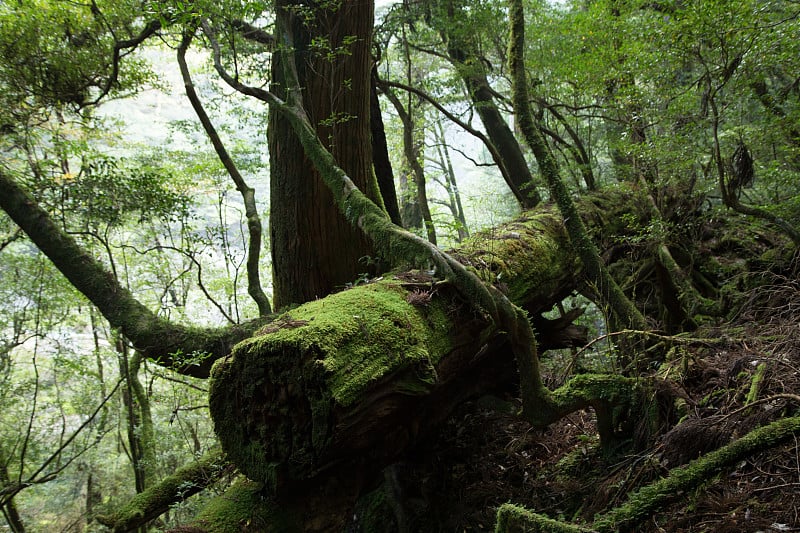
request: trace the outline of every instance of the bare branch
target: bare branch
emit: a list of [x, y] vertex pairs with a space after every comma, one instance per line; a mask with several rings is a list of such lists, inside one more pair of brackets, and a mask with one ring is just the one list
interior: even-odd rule
[[271, 306], [268, 298], [262, 288], [259, 269], [259, 263], [262, 240], [262, 226], [255, 202], [255, 190], [248, 186], [230, 155], [226, 149], [217, 131], [205, 110], [195, 89], [185, 57], [186, 52], [191, 42], [193, 34], [189, 32], [185, 32], [178, 50], [177, 58], [184, 83], [187, 96], [220, 160], [242, 196], [245, 207], [245, 214], [248, 222], [249, 240], [247, 266], [248, 292], [257, 305], [261, 316], [271, 313]]

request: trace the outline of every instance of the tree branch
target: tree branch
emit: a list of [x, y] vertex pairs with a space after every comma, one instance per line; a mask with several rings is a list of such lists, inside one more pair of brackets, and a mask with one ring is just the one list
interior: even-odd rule
[[189, 32], [185, 32], [181, 43], [178, 48], [177, 58], [184, 83], [187, 96], [220, 160], [242, 196], [244, 204], [250, 238], [248, 247], [247, 264], [248, 293], [258, 306], [260, 317], [271, 313], [271, 306], [268, 298], [264, 292], [260, 280], [259, 261], [262, 242], [262, 225], [255, 202], [255, 190], [247, 185], [233, 160], [225, 148], [219, 135], [205, 110], [195, 89], [185, 58], [186, 52], [191, 42], [193, 34]]
[[123, 508], [111, 515], [97, 517], [98, 522], [111, 528], [113, 532], [126, 532], [131, 531], [164, 514], [175, 504], [186, 500], [191, 496], [200, 492], [227, 474], [232, 472], [233, 468], [219, 449], [214, 449], [195, 462], [181, 468], [157, 484], [137, 495], [127, 504]]
[[114, 328], [118, 328], [144, 356], [184, 374], [202, 378], [208, 377], [211, 366], [216, 359], [227, 355], [234, 344], [250, 335], [264, 321], [256, 321], [220, 328], [196, 328], [172, 323], [158, 316], [140, 302], [108, 271], [104, 265], [93, 257], [55, 223], [52, 219], [10, 176], [0, 169], [0, 206], [78, 291], [93, 303]]

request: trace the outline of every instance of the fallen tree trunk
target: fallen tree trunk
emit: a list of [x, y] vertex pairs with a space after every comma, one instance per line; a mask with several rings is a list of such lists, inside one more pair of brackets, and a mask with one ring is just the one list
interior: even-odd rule
[[[213, 369], [209, 403], [217, 434], [228, 456], [250, 479], [265, 483], [273, 494], [301, 487], [307, 481], [335, 471], [375, 472], [414, 444], [418, 437], [441, 422], [459, 402], [515, 380], [516, 366], [511, 352], [502, 349], [505, 337], [485, 317], [446, 284], [436, 282], [424, 272], [398, 274], [352, 288], [291, 310], [238, 346]], [[576, 288], [581, 270], [568, 242], [560, 215], [553, 209], [530, 214], [475, 238], [453, 254], [485, 280], [502, 288], [512, 301], [536, 315], [547, 310]]]

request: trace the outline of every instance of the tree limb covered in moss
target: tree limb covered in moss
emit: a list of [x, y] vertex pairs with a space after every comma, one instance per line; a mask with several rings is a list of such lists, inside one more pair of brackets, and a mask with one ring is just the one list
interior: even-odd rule
[[[590, 531], [605, 532], [619, 531], [623, 526], [628, 530], [664, 507], [715, 476], [725, 469], [750, 456], [786, 442], [800, 432], [800, 416], [782, 419], [757, 429], [723, 447], [680, 467], [671, 470], [668, 476], [631, 494], [625, 504], [597, 517], [588, 528], [556, 521], [517, 506], [505, 505], [498, 511], [496, 533], [504, 533], [518, 531], [560, 531], [573, 533]], [[552, 525], [552, 529], [543, 528], [543, 524]]]
[[495, 533], [576, 533], [593, 533], [594, 530], [556, 520], [511, 503], [500, 505], [496, 517]]
[[262, 323], [252, 322], [220, 328], [195, 328], [172, 323], [158, 316], [135, 298], [131, 292], [121, 285], [102, 263], [94, 258], [76, 242], [74, 238], [61, 229], [45, 210], [32, 198], [5, 172], [0, 170], [0, 206], [78, 291], [93, 303], [114, 328], [118, 328], [144, 356], [186, 375], [203, 378], [208, 377], [211, 366], [217, 358], [227, 355], [234, 344], [250, 335]]
[[133, 530], [160, 516], [166, 512], [175, 504], [183, 501], [200, 492], [223, 476], [231, 472], [233, 468], [218, 448], [209, 452], [199, 460], [181, 468], [157, 484], [138, 494], [120, 510], [111, 515], [97, 516], [98, 522], [110, 528], [114, 532], [125, 532]]
[[510, 0], [510, 11], [509, 64], [512, 80], [512, 99], [521, 130], [536, 159], [542, 174], [547, 182], [552, 198], [560, 208], [571, 240], [591, 280], [596, 284], [601, 297], [612, 309], [618, 321], [622, 326], [645, 331], [648, 327], [643, 316], [625, 295], [606, 269], [594, 244], [590, 239], [569, 192], [561, 178], [557, 162], [533, 117], [528, 98], [527, 76], [524, 65], [525, 25], [523, 4], [521, 0]]

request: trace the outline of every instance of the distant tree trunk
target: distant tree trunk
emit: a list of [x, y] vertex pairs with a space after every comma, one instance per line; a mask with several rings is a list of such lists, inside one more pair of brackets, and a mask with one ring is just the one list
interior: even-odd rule
[[[100, 398], [106, 398], [108, 395], [108, 388], [105, 379], [105, 370], [101, 351], [100, 330], [101, 317], [98, 317], [95, 307], [90, 307], [89, 309], [97, 376], [100, 388]], [[98, 507], [102, 502], [102, 493], [100, 481], [94, 477], [93, 472], [94, 467], [91, 463], [86, 466], [88, 471], [86, 485], [86, 500], [85, 505], [87, 526], [93, 520]], [[94, 428], [98, 439], [105, 431], [108, 420], [108, 406], [104, 404], [101, 411], [100, 417]]]
[[406, 108], [392, 90], [388, 89], [384, 92], [397, 111], [403, 125], [403, 142], [405, 158], [411, 171], [416, 190], [416, 201], [425, 227], [427, 239], [432, 243], [437, 244], [435, 227], [432, 218], [427, 195], [425, 173], [420, 161], [421, 141], [416, 142], [415, 135], [415, 123], [412, 116], [411, 104]]
[[774, 117], [778, 119], [778, 123], [785, 133], [785, 140], [794, 148], [793, 155], [789, 158], [795, 170], [800, 170], [800, 129], [797, 125], [797, 122], [790, 119], [784, 107], [769, 90], [767, 83], [764, 79], [759, 79], [750, 82], [750, 86], [757, 98], [764, 108]]
[[[141, 354], [137, 352], [131, 356], [125, 339], [119, 336], [116, 341], [121, 374], [125, 379], [127, 385], [123, 391], [123, 396], [127, 419], [127, 434], [130, 459], [133, 467], [136, 493], [140, 494], [154, 484], [156, 467], [152, 418], [149, 399], [138, 378], [138, 374], [142, 360]], [[139, 528], [140, 533], [146, 533], [147, 529], [144, 525]]]
[[[274, 284], [274, 307], [279, 308], [291, 303], [300, 303], [324, 296], [352, 281], [367, 268], [360, 261], [375, 254], [365, 235], [349, 225], [336, 208], [331, 194], [304, 153], [302, 147], [287, 121], [271, 109], [269, 131], [271, 199], [270, 227]], [[344, 3], [337, 9], [312, 8], [309, 20], [291, 13], [288, 20], [296, 39], [295, 60], [304, 96], [304, 106], [318, 134], [337, 161], [365, 194], [379, 205], [383, 204], [373, 172], [370, 135], [371, 43], [374, 5], [372, 1], [356, 0]], [[280, 96], [285, 95], [283, 54], [274, 54], [272, 66], [273, 90]], [[284, 10], [306, 4], [295, 0], [277, 0], [275, 9]]]
[[413, 178], [412, 173], [410, 169], [404, 169], [399, 176], [400, 210], [402, 223], [402, 227], [409, 229], [419, 228], [423, 228], [423, 219], [416, 192], [416, 187]]
[[436, 30], [441, 34], [446, 42], [448, 56], [455, 65], [465, 84], [470, 97], [490, 140], [497, 150], [502, 161], [498, 163], [505, 167], [504, 179], [523, 208], [531, 208], [538, 204], [541, 199], [535, 186], [535, 181], [523, 153], [519, 143], [495, 102], [495, 96], [488, 79], [485, 64], [470, 42], [472, 37], [464, 27], [463, 20], [468, 17], [458, 0], [439, 0], [438, 15], [431, 18]]
[[[613, 77], [606, 83], [606, 92], [610, 100], [620, 98], [619, 117], [605, 119], [608, 139], [623, 139], [610, 147], [610, 154], [618, 181], [638, 182], [640, 175], [648, 183], [652, 184], [656, 181], [657, 171], [653, 163], [641, 155], [636, 154], [636, 149], [645, 145], [647, 141], [647, 133], [642, 104], [635, 95], [636, 91], [632, 90], [636, 85], [635, 77], [628, 69], [624, 57], [618, 60], [619, 68], [624, 73]], [[624, 3], [613, 0], [608, 4], [610, 17], [617, 18], [621, 16], [620, 6]], [[612, 46], [615, 53], [619, 53], [621, 46], [620, 36], [614, 36]]]
[[446, 143], [444, 128], [440, 121], [434, 126], [434, 137], [436, 141], [437, 149], [442, 171], [445, 179], [443, 184], [448, 193], [449, 199], [448, 206], [454, 219], [458, 236], [456, 242], [461, 242], [469, 236], [469, 231], [461, 200], [461, 196], [457, 185], [455, 173], [450, 156], [448, 147]]

